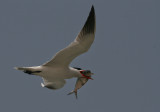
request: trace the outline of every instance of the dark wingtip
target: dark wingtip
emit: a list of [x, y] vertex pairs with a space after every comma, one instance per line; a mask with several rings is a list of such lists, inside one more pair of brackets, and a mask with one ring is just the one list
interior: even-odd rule
[[89, 18], [95, 19], [95, 10], [93, 5], [92, 5], [88, 18], [91, 17]]
[[91, 10], [94, 10], [94, 5], [92, 5]]
[[81, 35], [84, 35], [89, 33], [93, 33], [94, 35], [95, 31], [96, 24], [95, 20], [96, 21], [95, 13], [94, 6], [92, 5], [89, 15], [85, 23], [85, 24], [82, 29]]

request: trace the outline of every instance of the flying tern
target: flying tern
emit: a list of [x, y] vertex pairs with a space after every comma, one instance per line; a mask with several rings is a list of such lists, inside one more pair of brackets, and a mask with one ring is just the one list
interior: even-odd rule
[[69, 66], [72, 60], [83, 53], [87, 52], [91, 46], [94, 40], [95, 36], [95, 34], [96, 24], [94, 7], [92, 6], [88, 17], [83, 27], [77, 36], [74, 41], [65, 48], [56, 53], [54, 57], [49, 61], [39, 66], [27, 67], [15, 67], [15, 69], [22, 71], [25, 73], [32, 75], [36, 75], [42, 77], [43, 81], [41, 84], [42, 87], [45, 87], [49, 89], [53, 89], [53, 90], [62, 88], [64, 86], [66, 82], [65, 80], [67, 79], [74, 78], [74, 77], [77, 78], [77, 83], [76, 81], [75, 89], [71, 92], [69, 94], [75, 93], [77, 99], [77, 90], [81, 88], [89, 79], [93, 79], [91, 77], [93, 73], [92, 74], [90, 70], [83, 70], [80, 68], [75, 67], [71, 67]]

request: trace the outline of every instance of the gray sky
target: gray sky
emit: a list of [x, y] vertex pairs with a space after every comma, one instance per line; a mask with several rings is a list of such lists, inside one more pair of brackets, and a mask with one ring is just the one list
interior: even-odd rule
[[[83, 112], [153, 112], [160, 112], [160, 58], [160, 21], [159, 8], [160, 2], [157, 0], [81, 0], [77, 1], [73, 0], [1, 0], [0, 3], [0, 59], [1, 74], [0, 83], [0, 112], [8, 112], [12, 111], [16, 112]], [[79, 100], [75, 99], [74, 95], [68, 96], [66, 94], [71, 91], [74, 87], [76, 79], [67, 80], [65, 87], [59, 90], [55, 91], [40, 87], [41, 78], [34, 76], [30, 76], [19, 71], [12, 69], [15, 66], [33, 66], [42, 64], [51, 58], [56, 52], [65, 47], [71, 42], [72, 42], [81, 29], [85, 22], [90, 10], [92, 3], [95, 7], [96, 17], [96, 36], [95, 41], [91, 48], [87, 53], [80, 56], [70, 65], [92, 70], [95, 73], [94, 80], [87, 83], [79, 92]]]

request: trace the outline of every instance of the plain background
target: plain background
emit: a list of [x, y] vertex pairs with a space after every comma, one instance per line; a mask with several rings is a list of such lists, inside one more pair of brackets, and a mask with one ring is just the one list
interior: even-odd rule
[[[71, 112], [160, 112], [160, 31], [160, 17], [159, 13], [160, 9], [160, 2], [156, 0], [76, 0], [2, 0], [0, 2], [0, 77], [0, 111], [3, 112], [64, 112], [62, 111]], [[71, 91], [74, 87], [76, 79], [67, 80], [65, 87], [59, 90], [55, 91], [40, 87], [42, 80], [40, 77], [30, 76], [19, 71], [14, 70], [13, 67], [18, 66], [34, 66], [42, 64], [51, 59], [52, 56], [61, 49], [67, 46], [71, 42], [73, 41], [83, 26], [88, 16], [92, 4], [94, 5], [96, 14], [96, 36], [95, 41], [90, 50], [86, 53], [80, 56], [73, 61], [71, 65], [85, 69], [89, 69], [95, 73], [93, 82], [90, 80], [84, 87], [80, 89], [78, 93], [79, 98], [77, 101], [74, 95], [68, 96], [66, 94]]]

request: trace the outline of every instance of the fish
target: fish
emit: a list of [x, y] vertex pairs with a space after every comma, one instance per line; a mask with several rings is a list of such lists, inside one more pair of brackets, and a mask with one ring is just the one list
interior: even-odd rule
[[84, 85], [86, 84], [86, 83], [89, 79], [85, 77], [81, 77], [77, 79], [74, 90], [73, 90], [67, 94], [70, 95], [74, 93], [76, 98], [77, 100], [78, 98], [78, 94], [77, 96], [78, 90], [79, 89]]

